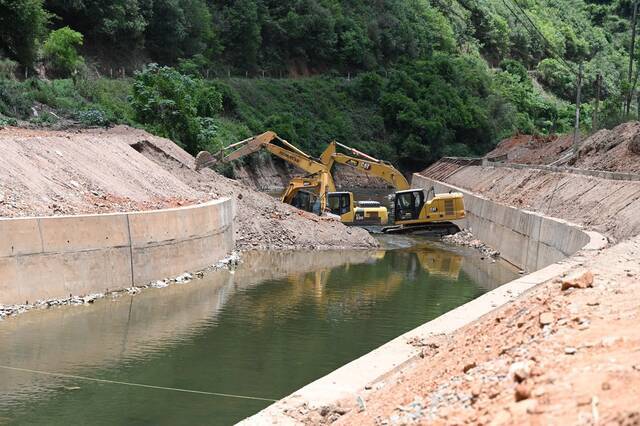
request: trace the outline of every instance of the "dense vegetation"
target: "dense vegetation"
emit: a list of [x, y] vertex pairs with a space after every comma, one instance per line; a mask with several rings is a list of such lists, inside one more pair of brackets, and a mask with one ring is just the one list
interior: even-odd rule
[[[573, 119], [578, 63], [583, 66], [583, 131], [591, 130], [597, 75], [601, 75], [598, 126], [611, 126], [637, 113], [635, 89], [639, 67], [628, 73], [634, 0], [203, 0], [0, 0], [0, 124], [17, 119], [49, 124], [61, 118], [99, 126], [119, 122], [145, 126], [153, 132], [173, 138], [193, 153], [202, 148], [213, 148], [270, 128], [314, 154], [320, 151], [325, 141], [335, 138], [397, 162], [406, 169], [416, 169], [443, 155], [482, 154], [502, 138], [517, 132], [542, 133], [570, 131]], [[32, 113], [34, 105], [41, 111], [36, 118]]]

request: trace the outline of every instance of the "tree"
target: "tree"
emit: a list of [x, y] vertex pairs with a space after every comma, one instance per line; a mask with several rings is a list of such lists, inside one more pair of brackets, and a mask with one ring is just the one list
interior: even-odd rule
[[13, 59], [17, 60], [20, 64], [26, 67], [32, 66], [37, 57], [37, 43], [39, 38], [45, 33], [46, 27], [49, 17], [43, 6], [43, 0], [0, 0], [0, 51], [4, 50], [7, 55]]
[[95, 44], [108, 46], [108, 52], [125, 48], [127, 52], [133, 53], [144, 45], [144, 33], [153, 1], [149, 0], [46, 0], [47, 8], [61, 18], [63, 25], [67, 25], [79, 31]]
[[225, 56], [235, 65], [241, 69], [252, 70], [257, 68], [258, 55], [262, 41], [261, 32], [261, 23], [259, 17], [257, 3], [253, 0], [238, 0], [229, 5], [224, 7], [222, 11], [222, 36]]
[[153, 59], [165, 64], [175, 64], [179, 58], [186, 58], [205, 53], [209, 47], [213, 48], [210, 54], [214, 53], [218, 50], [215, 39], [211, 15], [204, 0], [154, 0], [151, 16], [145, 35], [147, 48], [152, 55]]
[[205, 146], [214, 133], [214, 124], [211, 117], [222, 109], [222, 97], [215, 87], [199, 79], [186, 76], [169, 67], [162, 67], [152, 64], [137, 74], [133, 87], [132, 104], [136, 118], [140, 123], [147, 124], [154, 132], [178, 142], [194, 155]]
[[43, 49], [45, 57], [49, 65], [48, 68], [53, 75], [65, 77], [76, 75], [80, 69], [84, 64], [84, 59], [77, 53], [77, 48], [83, 44], [83, 35], [67, 26], [51, 32], [44, 44]]

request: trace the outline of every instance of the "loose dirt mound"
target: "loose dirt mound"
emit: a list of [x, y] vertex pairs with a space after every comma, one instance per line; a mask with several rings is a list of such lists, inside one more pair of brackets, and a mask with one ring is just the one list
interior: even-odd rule
[[601, 170], [636, 173], [640, 173], [640, 151], [633, 152], [638, 143], [636, 139], [640, 137], [640, 122], [634, 121], [626, 123], [620, 125], [611, 130], [604, 129], [597, 132], [583, 142], [579, 153], [579, 157], [575, 165], [576, 167]]
[[524, 164], [534, 164], [538, 165], [549, 164], [559, 159], [572, 145], [572, 135], [566, 135], [536, 136], [532, 135], [516, 135], [500, 142], [497, 147], [486, 155], [487, 158], [503, 157], [505, 162]]
[[120, 126], [110, 130], [91, 130], [71, 132], [58, 132], [9, 128], [0, 131], [0, 217], [94, 213], [175, 207], [226, 196], [236, 198], [236, 213], [235, 226], [238, 248], [337, 248], [372, 247], [376, 245], [375, 241], [364, 229], [348, 228], [337, 222], [317, 217], [281, 203], [268, 195], [256, 192], [239, 183], [208, 170], [197, 172], [193, 170], [194, 158], [169, 140], [155, 137], [141, 130]]
[[[603, 129], [590, 136], [582, 141], [578, 159], [571, 165], [578, 168], [619, 172], [640, 173], [640, 122], [634, 121], [619, 125], [611, 130]], [[488, 153], [486, 157], [510, 163], [548, 165], [559, 159], [565, 154], [569, 153], [572, 147], [573, 135], [534, 136], [530, 135], [517, 135], [500, 142], [494, 150]]]

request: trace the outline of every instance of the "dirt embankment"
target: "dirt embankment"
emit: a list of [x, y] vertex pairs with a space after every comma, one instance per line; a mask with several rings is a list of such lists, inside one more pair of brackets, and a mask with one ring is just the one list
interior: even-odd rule
[[191, 204], [221, 197], [232, 197], [236, 199], [236, 218], [234, 223], [238, 249], [353, 248], [365, 248], [377, 246], [375, 240], [363, 229], [349, 228], [339, 223], [312, 215], [283, 204], [266, 194], [257, 192], [236, 181], [224, 177], [211, 170], [193, 171], [194, 158], [169, 140], [155, 137], [141, 130], [121, 126], [108, 130], [92, 130], [63, 132], [9, 128], [0, 131], [0, 217], [94, 213], [164, 208]]
[[597, 132], [583, 142], [579, 151], [578, 159], [574, 166], [582, 168], [621, 172], [640, 173], [640, 122], [634, 121], [626, 123], [620, 125], [611, 130], [604, 129]]
[[[632, 121], [620, 125], [610, 130], [602, 129], [581, 141], [578, 158], [569, 165], [573, 167], [596, 170], [633, 173], [640, 173], [640, 122]], [[571, 152], [573, 141], [573, 135], [554, 135], [546, 136], [524, 135], [516, 135], [500, 142], [495, 149], [487, 154], [487, 158], [496, 158], [509, 163], [544, 165], [550, 164]]]
[[573, 139], [571, 135], [555, 135], [545, 136], [520, 134], [513, 136], [502, 141], [494, 149], [485, 156], [491, 158], [503, 158], [505, 162], [513, 163], [543, 165], [549, 164], [557, 160], [572, 147]]
[[296, 174], [293, 168], [282, 162], [275, 160], [269, 155], [255, 154], [257, 158], [255, 161], [245, 164], [238, 161], [233, 164], [233, 173], [234, 179], [253, 189], [260, 191], [268, 191], [272, 192], [279, 191], [287, 187], [288, 183], [291, 179]]
[[580, 175], [533, 170], [522, 170], [474, 166], [470, 166], [461, 169], [447, 178], [447, 182], [485, 196], [493, 200], [525, 209], [568, 220], [604, 234], [615, 240], [621, 240], [640, 233], [640, 181], [613, 181]]

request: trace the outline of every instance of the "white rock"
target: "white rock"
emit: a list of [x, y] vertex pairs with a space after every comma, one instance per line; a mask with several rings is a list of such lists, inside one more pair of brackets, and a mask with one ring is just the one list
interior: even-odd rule
[[192, 278], [192, 274], [188, 273], [184, 273], [184, 274], [178, 276], [175, 280], [176, 283], [181, 284], [190, 282]]
[[515, 381], [520, 382], [526, 379], [530, 376], [532, 363], [531, 361], [519, 361], [521, 362], [516, 362], [511, 365], [509, 369], [509, 377]]
[[159, 280], [150, 285], [150, 287], [155, 288], [164, 288], [168, 286], [168, 285], [165, 281]]

